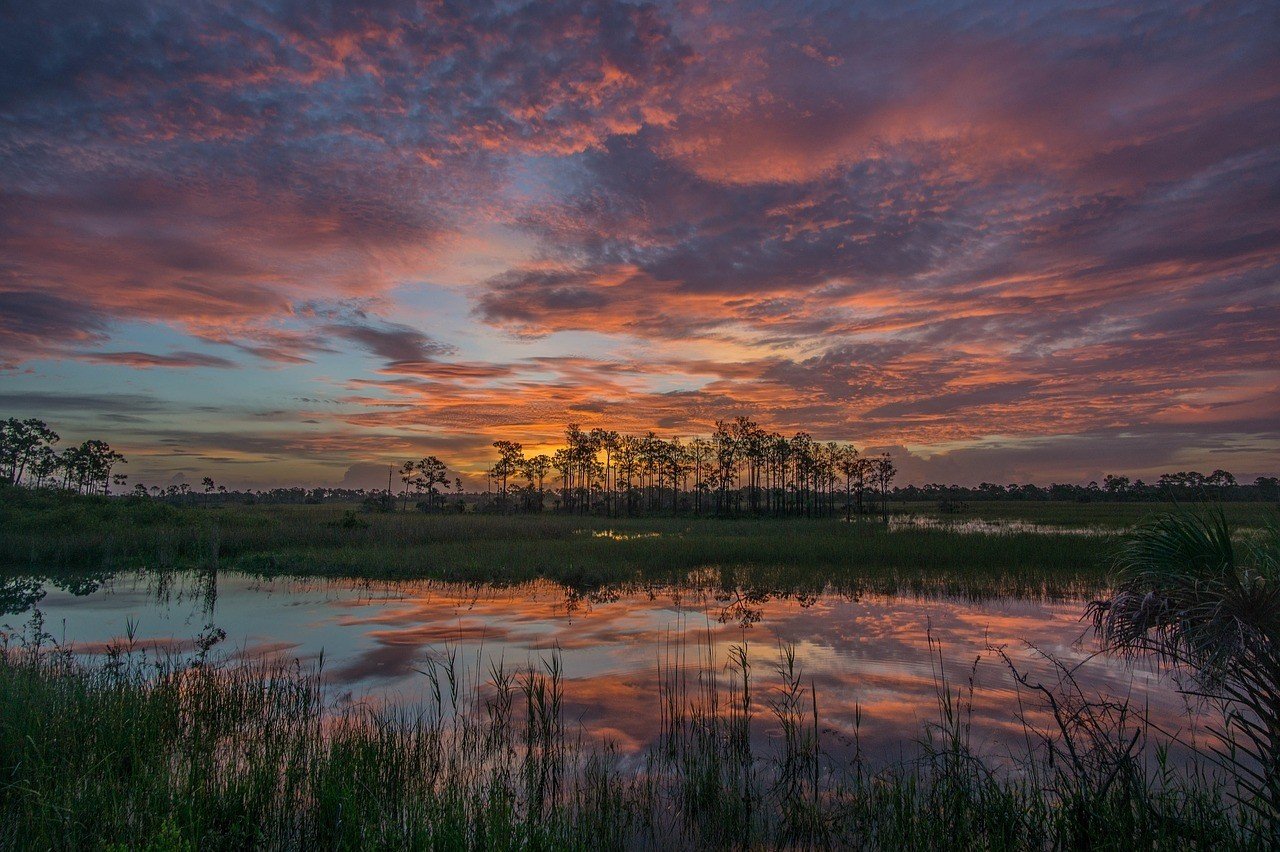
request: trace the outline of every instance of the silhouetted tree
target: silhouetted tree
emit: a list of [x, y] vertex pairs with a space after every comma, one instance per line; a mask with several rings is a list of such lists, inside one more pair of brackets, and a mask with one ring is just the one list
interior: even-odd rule
[[507, 510], [508, 479], [521, 471], [524, 463], [523, 446], [518, 442], [500, 440], [495, 442], [491, 445], [499, 452], [499, 459], [491, 469], [490, 474], [496, 481], [500, 481], [499, 502], [500, 507], [503, 511]]
[[545, 497], [545, 489], [544, 484], [545, 478], [552, 468], [552, 458], [544, 454], [539, 454], [528, 458], [524, 461], [522, 471], [529, 483], [531, 489], [536, 481], [537, 491], [537, 500], [536, 507], [539, 512], [543, 509]]
[[883, 518], [886, 524], [888, 520], [887, 501], [889, 486], [895, 476], [897, 471], [889, 455], [886, 453], [874, 460], [874, 466], [872, 470], [872, 481], [878, 488], [880, 493]]
[[447, 470], [445, 463], [432, 454], [416, 462], [414, 466], [417, 472], [415, 480], [415, 488], [427, 492], [429, 506], [437, 502], [437, 497], [442, 512], [444, 503], [443, 495], [435, 489], [437, 485], [447, 485], [448, 481]]
[[838, 468], [845, 480], [845, 520], [851, 520], [853, 483], [861, 468], [861, 460], [857, 450], [852, 446], [845, 446], [839, 453], [837, 461]]
[[417, 471], [416, 462], [409, 460], [403, 463], [400, 470], [400, 477], [403, 483], [402, 498], [402, 511], [407, 511], [407, 501], [410, 484], [413, 482], [417, 475]]
[[59, 436], [49, 428], [44, 421], [33, 418], [22, 420], [9, 418], [0, 425], [0, 469], [10, 485], [17, 485], [21, 483], [31, 461], [41, 455], [43, 450], [50, 448], [60, 440]]

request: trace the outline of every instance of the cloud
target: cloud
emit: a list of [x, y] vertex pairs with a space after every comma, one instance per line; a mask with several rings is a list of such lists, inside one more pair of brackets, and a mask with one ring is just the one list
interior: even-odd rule
[[282, 363], [304, 363], [308, 356], [253, 342], [309, 300], [375, 297], [431, 268], [451, 241], [500, 205], [505, 165], [515, 155], [579, 151], [643, 125], [657, 107], [652, 93], [679, 72], [689, 56], [653, 7], [593, 2], [443, 6], [387, 3], [324, 13], [290, 3], [226, 7], [89, 2], [19, 9], [0, 38], [0, 97], [11, 120], [0, 178], [6, 213], [0, 219], [0, 247], [6, 259], [0, 290], [53, 293], [92, 325], [47, 327], [50, 347], [105, 332], [113, 319], [162, 321]]
[[323, 331], [357, 343], [371, 352], [392, 363], [428, 360], [438, 355], [447, 354], [453, 351], [452, 347], [436, 342], [418, 330], [397, 323], [385, 323], [378, 325], [348, 322], [330, 324], [323, 327]]
[[105, 316], [100, 312], [54, 294], [22, 290], [0, 291], [0, 366], [16, 367], [18, 363], [57, 351], [61, 345], [69, 342], [90, 343], [105, 340], [108, 324]]
[[146, 394], [127, 393], [111, 394], [76, 393], [57, 391], [0, 391], [0, 409], [26, 416], [37, 416], [44, 412], [83, 412], [93, 414], [116, 412], [128, 414], [160, 412], [166, 410], [165, 402], [158, 397]]
[[135, 351], [119, 351], [115, 352], [84, 352], [79, 355], [80, 359], [93, 363], [122, 365], [139, 369], [159, 368], [207, 368], [228, 369], [238, 367], [236, 363], [227, 359], [202, 353], [179, 351], [163, 355], [159, 355]]
[[[268, 429], [234, 411], [211, 412], [203, 438], [116, 420], [119, 436], [135, 443], [335, 478], [351, 464], [440, 445], [477, 468], [490, 440], [512, 434], [550, 446], [566, 419], [690, 434], [729, 414], [751, 414], [778, 429], [916, 449], [941, 466], [944, 449], [1012, 473], [1086, 462], [1071, 442], [1084, 436], [1147, 436], [1163, 458], [1263, 450], [1280, 407], [1274, 353], [1280, 346], [1280, 98], [1272, 10], [1264, 3], [1110, 5], [1082, 9], [1030, 2], [1014, 16], [949, 1], [904, 11], [898, 3], [670, 4], [589, 2], [428, 4], [385, 2], [324, 8], [272, 0], [253, 4], [71, 2], [22, 6], [0, 34], [0, 259], [0, 360], [7, 381], [48, 381], [48, 365], [77, 359], [114, 384], [152, 367], [273, 368], [339, 403], [290, 407], [259, 399]], [[133, 335], [146, 324], [183, 339], [164, 355]], [[190, 416], [171, 401], [168, 420]]]
[[389, 466], [372, 463], [359, 463], [348, 466], [339, 483], [339, 487], [354, 489], [387, 489]]

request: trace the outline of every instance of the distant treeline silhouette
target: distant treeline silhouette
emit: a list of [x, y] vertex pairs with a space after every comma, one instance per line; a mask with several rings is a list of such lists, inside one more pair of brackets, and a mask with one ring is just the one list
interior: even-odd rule
[[185, 482], [127, 488], [128, 476], [113, 470], [126, 459], [103, 441], [91, 440], [58, 451], [59, 436], [41, 419], [0, 421], [0, 484], [65, 490], [85, 494], [118, 494], [192, 504], [243, 503], [363, 503], [366, 508], [383, 511], [415, 509], [424, 511], [555, 512], [619, 516], [655, 513], [741, 515], [851, 516], [886, 511], [889, 502], [934, 502], [943, 510], [963, 508], [964, 502], [1017, 501], [1131, 502], [1174, 500], [1280, 501], [1280, 477], [1261, 477], [1242, 485], [1229, 471], [1166, 473], [1151, 483], [1112, 474], [1090, 484], [1010, 484], [891, 486], [897, 470], [889, 454], [864, 455], [847, 442], [819, 442], [803, 431], [789, 438], [743, 418], [718, 422], [710, 438], [663, 439], [652, 432], [639, 436], [569, 424], [563, 447], [551, 454], [526, 455], [521, 442], [495, 440], [496, 461], [486, 470], [486, 489], [466, 491], [460, 473], [435, 456], [403, 462], [396, 477], [389, 468], [387, 489], [301, 487], [232, 491], [205, 475], [197, 488]]
[[1161, 474], [1153, 483], [1118, 475], [1106, 475], [1100, 485], [1096, 480], [1086, 485], [1056, 483], [1046, 486], [1016, 483], [1004, 485], [985, 482], [973, 487], [940, 484], [912, 485], [894, 489], [893, 498], [905, 501], [933, 501], [956, 504], [966, 501], [994, 501], [1159, 502], [1171, 500], [1186, 502], [1202, 501], [1261, 502], [1280, 500], [1280, 477], [1259, 476], [1250, 484], [1239, 483], [1231, 472], [1218, 469], [1207, 475], [1194, 471]]
[[[499, 456], [487, 473], [494, 510], [502, 512], [559, 510], [567, 513], [621, 515], [652, 513], [730, 514], [823, 516], [863, 514], [877, 501], [882, 512], [886, 510], [889, 487], [897, 471], [889, 455], [863, 456], [850, 443], [817, 441], [802, 431], [790, 437], [766, 430], [744, 416], [731, 421], [718, 421], [710, 438], [664, 439], [651, 432], [639, 437], [601, 428], [583, 430], [577, 423], [566, 426], [564, 446], [553, 453], [526, 457], [521, 443], [505, 440], [492, 443]], [[405, 483], [418, 483], [407, 465]], [[558, 480], [559, 489], [547, 489], [548, 477]]]

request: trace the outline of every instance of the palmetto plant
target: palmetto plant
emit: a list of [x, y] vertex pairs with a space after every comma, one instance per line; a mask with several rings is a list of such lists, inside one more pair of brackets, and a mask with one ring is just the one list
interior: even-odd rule
[[1280, 812], [1280, 529], [1274, 522], [1263, 532], [1237, 543], [1221, 509], [1200, 513], [1178, 508], [1139, 526], [1122, 546], [1117, 559], [1117, 584], [1112, 598], [1093, 602], [1089, 608], [1099, 635], [1108, 649], [1127, 654], [1148, 654], [1194, 674], [1198, 693], [1222, 705], [1225, 721], [1218, 756], [1237, 776], [1247, 805], [1261, 812], [1275, 829]]

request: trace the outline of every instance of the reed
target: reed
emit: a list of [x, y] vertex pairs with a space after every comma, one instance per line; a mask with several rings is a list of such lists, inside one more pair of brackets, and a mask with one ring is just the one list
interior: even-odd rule
[[[1028, 733], [1028, 747], [1013, 771], [990, 764], [969, 742], [965, 690], [938, 667], [938, 721], [923, 733], [920, 758], [881, 766], [828, 751], [820, 699], [785, 646], [763, 689], [740, 647], [719, 660], [711, 643], [672, 639], [660, 662], [661, 728], [641, 756], [622, 755], [564, 721], [567, 682], [555, 656], [517, 671], [495, 663], [485, 672], [450, 653], [423, 667], [423, 702], [414, 709], [335, 705], [326, 694], [321, 669], [274, 662], [230, 665], [210, 650], [217, 635], [206, 635], [195, 657], [156, 659], [126, 643], [90, 665], [53, 646], [38, 621], [0, 650], [0, 846], [7, 848], [217, 849], [222, 848], [689, 848], [1263, 848], [1255, 814], [1232, 804], [1229, 789], [1207, 772], [1148, 772], [1139, 756], [1147, 741], [1128, 739], [1132, 718], [1084, 699], [1059, 704], [1059, 727]], [[782, 731], [764, 748], [751, 731], [761, 723]]]

